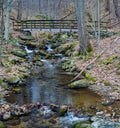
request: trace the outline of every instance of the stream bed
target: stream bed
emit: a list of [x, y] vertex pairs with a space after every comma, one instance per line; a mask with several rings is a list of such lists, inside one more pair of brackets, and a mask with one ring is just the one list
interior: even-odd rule
[[35, 67], [34, 72], [37, 68], [37, 72], [40, 72], [38, 73], [30, 76], [30, 77], [27, 81], [27, 85], [24, 87], [19, 87], [21, 88], [21, 92], [16, 94], [17, 93], [11, 93], [9, 97], [5, 98], [8, 103], [23, 105], [24, 104], [32, 104], [30, 103], [37, 104], [37, 103], [44, 104], [50, 104], [71, 106], [73, 107], [75, 111], [80, 110], [81, 110], [82, 114], [81, 118], [76, 117], [74, 112], [70, 112], [64, 117], [59, 117], [51, 115], [51, 111], [48, 107], [46, 114], [41, 114], [41, 112], [35, 111], [29, 115], [13, 119], [13, 120], [6, 121], [6, 124], [7, 128], [68, 128], [74, 124], [82, 120], [84, 121], [89, 119], [89, 114], [95, 115], [96, 111], [100, 111], [106, 109], [102, 106], [101, 101], [101, 96], [98, 95], [92, 91], [86, 88], [77, 90], [68, 89], [64, 88], [65, 87], [60, 84], [64, 84], [71, 80], [73, 77], [72, 75], [66, 74], [57, 67], [57, 64], [51, 62], [47, 60], [44, 59], [42, 60], [44, 64], [38, 71], [37, 67]]
[[[59, 68], [60, 59], [52, 61], [46, 59], [42, 59], [43, 65], [42, 67], [37, 67], [36, 63], [35, 65], [34, 63], [34, 68], [31, 69], [31, 75], [27, 80], [26, 86], [18, 87], [20, 91], [16, 93], [11, 92], [8, 97], [4, 100], [8, 103], [21, 105], [28, 104], [33, 105], [37, 104], [38, 109], [37, 109], [33, 107], [32, 112], [29, 114], [22, 116], [19, 117], [17, 116], [10, 120], [5, 121], [4, 123], [7, 128], [76, 128], [72, 126], [79, 122], [85, 122], [85, 128], [92, 128], [94, 127], [90, 127], [91, 122], [90, 121], [90, 117], [94, 116], [98, 111], [98, 114], [104, 114], [104, 110], [105, 111], [109, 110], [109, 106], [103, 106], [102, 103], [102, 99], [103, 97], [88, 89], [89, 88], [75, 89], [69, 89], [64, 87], [66, 86], [61, 86], [73, 79], [74, 76], [66, 73]], [[60, 107], [63, 106], [71, 106], [69, 107], [73, 109], [66, 109], [65, 113], [61, 115], [61, 111]], [[46, 46], [48, 47], [47, 52], [52, 52], [51, 46], [50, 45]], [[53, 105], [52, 110], [49, 106]], [[27, 49], [28, 52], [32, 52], [31, 51]], [[40, 103], [40, 107], [38, 107], [39, 105]], [[105, 128], [107, 127], [102, 127]]]

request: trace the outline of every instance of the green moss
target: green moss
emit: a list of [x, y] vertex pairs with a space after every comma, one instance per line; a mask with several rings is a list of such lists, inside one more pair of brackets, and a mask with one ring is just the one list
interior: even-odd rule
[[6, 73], [10, 73], [12, 71], [12, 67], [11, 66], [9, 67], [5, 70]]
[[94, 77], [90, 74], [87, 72], [85, 74], [85, 78], [90, 81], [95, 82], [96, 82], [96, 77]]
[[8, 83], [11, 84], [17, 84], [20, 80], [20, 78], [16, 76], [10, 76], [8, 79]]
[[4, 82], [0, 85], [2, 85], [2, 88], [7, 89], [8, 88], [8, 84]]
[[104, 83], [105, 86], [110, 86], [112, 84], [110, 82], [106, 81]]
[[87, 48], [87, 52], [92, 52], [93, 50], [93, 46], [92, 48], [91, 42], [89, 42]]
[[62, 108], [61, 107], [58, 113], [59, 116], [64, 116], [67, 110]]
[[84, 121], [82, 122], [76, 123], [76, 124], [71, 127], [73, 128], [90, 128], [90, 124], [86, 121], [87, 122]]
[[74, 82], [73, 82], [69, 85], [67, 86], [72, 89], [86, 88], [90, 85], [90, 82], [86, 79], [80, 79], [82, 80], [78, 80]]
[[3, 79], [1, 77], [0, 80], [0, 86], [3, 82]]
[[21, 88], [17, 87], [12, 89], [14, 90], [13, 91], [16, 93], [21, 93]]
[[103, 64], [108, 65], [108, 64], [112, 64], [114, 61], [114, 60], [117, 56], [114, 55], [110, 57], [103, 61]]
[[0, 121], [0, 128], [5, 128], [5, 127], [2, 121]]

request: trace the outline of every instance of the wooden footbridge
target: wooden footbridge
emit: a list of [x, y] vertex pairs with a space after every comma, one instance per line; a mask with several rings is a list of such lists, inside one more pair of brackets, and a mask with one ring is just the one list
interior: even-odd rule
[[[77, 20], [21, 20], [23, 21], [19, 21], [13, 22], [13, 26], [14, 30], [22, 30], [26, 31], [29, 30], [47, 31], [76, 31], [76, 32], [78, 31], [78, 27]], [[105, 30], [107, 27], [107, 23], [105, 22], [101, 22], [101, 26], [104, 27]], [[92, 29], [90, 24], [89, 26], [88, 24], [87, 28]], [[95, 23], [95, 28], [97, 28], [97, 22], [93, 22]]]

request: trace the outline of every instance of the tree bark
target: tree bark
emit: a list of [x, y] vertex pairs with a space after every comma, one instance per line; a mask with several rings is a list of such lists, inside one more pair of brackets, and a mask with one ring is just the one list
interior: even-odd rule
[[7, 0], [7, 11], [6, 18], [5, 27], [5, 31], [4, 38], [7, 40], [9, 40], [9, 34], [10, 20], [10, 15], [11, 7], [10, 6], [11, 0]]
[[20, 20], [22, 19], [22, 0], [19, 0], [18, 3], [18, 12], [17, 19]]
[[115, 13], [117, 17], [119, 22], [120, 22], [120, 9], [118, 5], [118, 0], [113, 0], [114, 7], [115, 9]]
[[87, 32], [86, 28], [85, 13], [85, 7], [84, 3], [85, 5], [85, 0], [77, 0], [77, 4], [76, 2], [77, 6], [77, 10], [78, 24], [78, 30], [79, 38], [78, 36], [80, 43], [79, 48], [80, 46], [79, 52], [80, 54], [84, 54], [87, 50], [88, 44]]

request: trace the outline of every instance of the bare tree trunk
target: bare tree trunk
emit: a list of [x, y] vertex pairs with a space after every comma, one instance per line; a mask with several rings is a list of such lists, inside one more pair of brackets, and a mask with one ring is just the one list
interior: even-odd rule
[[108, 11], [110, 11], [110, 0], [106, 0], [105, 3], [105, 9], [106, 13]]
[[118, 0], [113, 0], [113, 2], [115, 9], [115, 13], [118, 19], [118, 20], [120, 24], [120, 9], [118, 5]]
[[19, 0], [18, 3], [18, 12], [17, 19], [20, 20], [22, 19], [22, 0]]
[[87, 32], [86, 28], [85, 15], [85, 7], [84, 9], [85, 5], [84, 7], [85, 1], [86, 0], [77, 0], [77, 4], [76, 2], [77, 6], [77, 10], [78, 22], [78, 30], [79, 38], [78, 36], [80, 43], [80, 48], [79, 52], [80, 54], [84, 54], [87, 50], [88, 44]]
[[10, 6], [11, 0], [7, 0], [7, 12], [6, 16], [5, 29], [4, 38], [7, 40], [9, 40], [9, 34], [10, 20], [10, 15], [11, 7]]
[[1, 24], [0, 29], [1, 27], [0, 32], [0, 65], [1, 67], [2, 57], [2, 44], [3, 36], [4, 26], [4, 22], [3, 9], [3, 0], [2, 0], [0, 4], [0, 7], [1, 11], [0, 9], [1, 17]]
[[100, 46], [101, 48], [100, 39], [100, 0], [98, 0], [98, 2], [97, 6], [98, 4], [97, 9], [98, 7], [97, 11], [98, 15], [97, 14], [98, 24], [98, 32], [97, 36], [98, 46], [98, 56], [100, 53]]

